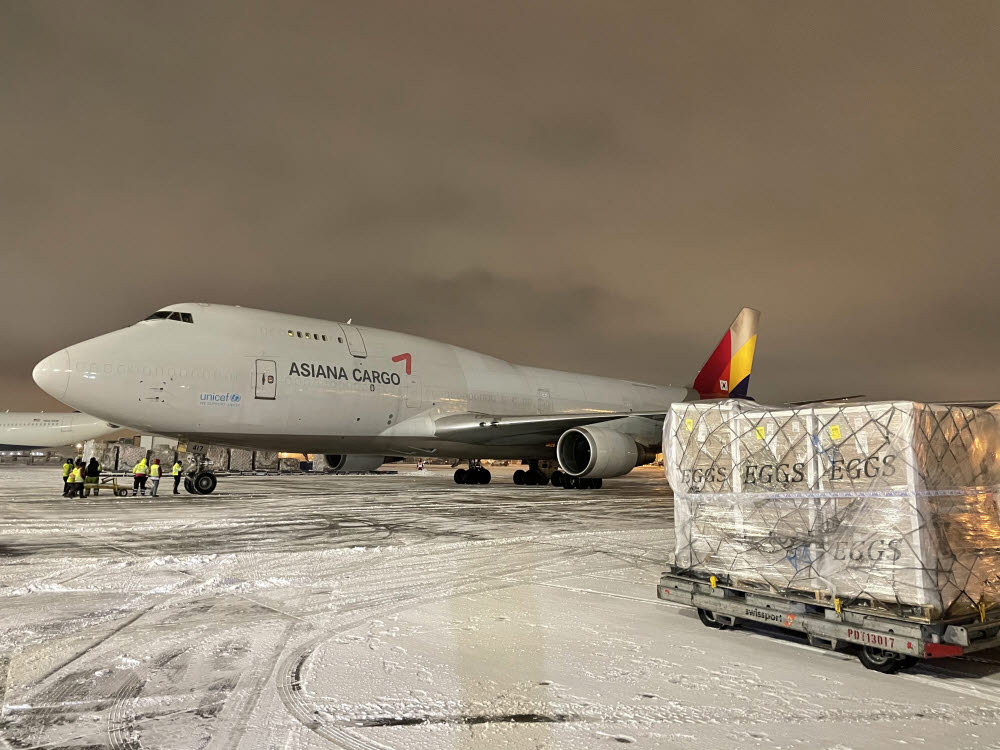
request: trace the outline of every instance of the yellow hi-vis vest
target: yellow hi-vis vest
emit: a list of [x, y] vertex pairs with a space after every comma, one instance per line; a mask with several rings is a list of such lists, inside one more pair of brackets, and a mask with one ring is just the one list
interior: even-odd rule
[[145, 460], [142, 460], [133, 467], [133, 475], [146, 475], [148, 472], [148, 466]]
[[176, 461], [172, 468], [172, 476], [176, 476], [180, 475], [182, 468], [181, 464]]
[[67, 462], [62, 465], [62, 474], [64, 479], [67, 479], [70, 474], [73, 470], [73, 465]]
[[150, 476], [158, 479], [161, 475], [161, 465], [153, 463], [149, 468]]
[[82, 467], [76, 467], [70, 474], [70, 483], [83, 483], [83, 471]]

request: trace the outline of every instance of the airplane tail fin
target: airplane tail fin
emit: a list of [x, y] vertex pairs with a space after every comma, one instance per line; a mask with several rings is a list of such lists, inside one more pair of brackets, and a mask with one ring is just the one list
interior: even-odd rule
[[747, 398], [751, 371], [757, 337], [760, 312], [755, 309], [744, 307], [733, 322], [695, 379], [693, 386], [702, 399], [719, 398]]

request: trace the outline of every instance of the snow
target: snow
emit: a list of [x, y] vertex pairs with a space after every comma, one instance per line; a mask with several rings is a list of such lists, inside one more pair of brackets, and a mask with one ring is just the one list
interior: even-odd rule
[[595, 492], [512, 486], [509, 469], [496, 468], [491, 486], [458, 487], [442, 469], [388, 476], [223, 477], [216, 495], [63, 500], [57, 469], [11, 468], [0, 470], [0, 736], [10, 747], [215, 748], [484, 748], [745, 747], [754, 748], [989, 747], [1000, 734], [1000, 652], [922, 664], [910, 673], [887, 677], [865, 670], [852, 655], [811, 649], [802, 640], [763, 630], [709, 631], [691, 612], [656, 600], [655, 585], [673, 544], [671, 495], [659, 472], [642, 469]]

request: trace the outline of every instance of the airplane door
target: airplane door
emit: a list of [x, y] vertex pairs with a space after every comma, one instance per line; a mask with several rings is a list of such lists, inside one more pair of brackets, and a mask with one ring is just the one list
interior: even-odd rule
[[258, 359], [256, 362], [256, 375], [255, 396], [257, 399], [276, 400], [276, 388], [277, 382], [275, 361]]
[[72, 418], [70, 417], [64, 417], [59, 421], [61, 422], [60, 427], [60, 432], [70, 432], [72, 426], [71, 422]]
[[537, 394], [537, 409], [539, 414], [552, 414], [552, 405], [550, 391], [547, 389], [538, 389]]
[[353, 356], [362, 358], [367, 357], [367, 352], [364, 340], [360, 332], [356, 327], [346, 324], [341, 324], [350, 352]]
[[421, 397], [420, 382], [418, 378], [412, 375], [407, 378], [406, 406], [412, 408], [419, 408], [421, 404]]

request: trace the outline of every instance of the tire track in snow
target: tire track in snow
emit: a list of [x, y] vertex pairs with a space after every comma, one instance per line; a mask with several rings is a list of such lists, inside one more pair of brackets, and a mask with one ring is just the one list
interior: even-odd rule
[[[466, 581], [457, 585], [451, 577], [420, 593], [391, 597], [391, 603], [375, 605], [357, 616], [328, 629], [288, 654], [282, 662], [276, 687], [286, 709], [306, 727], [315, 733], [347, 750], [392, 750], [392, 748], [360, 734], [357, 730], [322, 721], [318, 709], [303, 697], [302, 673], [305, 664], [318, 647], [334, 636], [364, 624], [372, 619], [397, 614], [437, 601], [523, 585], [525, 581], [508, 579], [509, 576], [572, 557], [584, 557], [596, 554], [591, 550], [570, 547], [554, 555], [541, 556], [529, 549], [523, 551], [536, 558], [529, 562], [496, 566], [498, 561], [493, 557], [496, 544], [484, 551], [492, 558], [471, 569], [465, 575]], [[579, 574], [576, 570], [541, 573], [532, 579], [532, 584]], [[406, 590], [420, 589], [422, 584], [407, 582]], [[608, 568], [621, 566], [619, 561]]]
[[6, 699], [11, 659], [7, 656], [0, 656], [0, 720], [2, 720], [6, 710]]
[[142, 747], [135, 724], [135, 713], [133, 709], [133, 703], [140, 696], [146, 680], [133, 671], [126, 679], [114, 696], [112, 706], [108, 713], [107, 730], [109, 744], [113, 750], [141, 750]]

